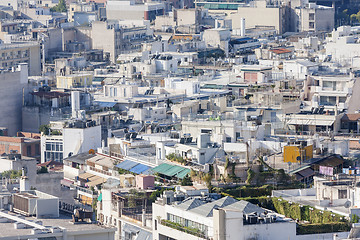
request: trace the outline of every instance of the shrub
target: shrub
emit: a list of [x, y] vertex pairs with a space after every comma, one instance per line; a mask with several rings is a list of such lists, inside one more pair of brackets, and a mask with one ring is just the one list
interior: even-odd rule
[[311, 234], [328, 233], [333, 232], [345, 232], [350, 231], [351, 227], [351, 225], [347, 222], [331, 222], [333, 223], [329, 223], [305, 224], [299, 224], [297, 227], [297, 233], [298, 235]]

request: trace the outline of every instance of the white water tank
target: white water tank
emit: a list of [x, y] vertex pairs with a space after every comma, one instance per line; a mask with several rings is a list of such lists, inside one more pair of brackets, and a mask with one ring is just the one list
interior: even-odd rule
[[246, 32], [245, 27], [245, 18], [241, 18], [240, 21], [240, 36], [245, 36], [245, 30]]
[[71, 94], [71, 101], [72, 113], [72, 117], [74, 118], [78, 118], [78, 112], [80, 109], [80, 92], [78, 91], [72, 91]]

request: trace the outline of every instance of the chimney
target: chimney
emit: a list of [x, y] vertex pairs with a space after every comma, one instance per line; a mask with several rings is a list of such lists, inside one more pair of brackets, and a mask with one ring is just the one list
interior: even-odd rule
[[30, 189], [30, 185], [29, 180], [27, 176], [22, 176], [20, 180], [20, 192], [27, 191], [31, 190]]

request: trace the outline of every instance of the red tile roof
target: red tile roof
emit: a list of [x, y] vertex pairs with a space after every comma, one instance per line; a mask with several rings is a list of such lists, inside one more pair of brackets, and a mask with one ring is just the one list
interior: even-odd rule
[[291, 53], [292, 51], [288, 49], [282, 48], [278, 48], [276, 49], [272, 49], [269, 51], [276, 53], [276, 54], [280, 54]]

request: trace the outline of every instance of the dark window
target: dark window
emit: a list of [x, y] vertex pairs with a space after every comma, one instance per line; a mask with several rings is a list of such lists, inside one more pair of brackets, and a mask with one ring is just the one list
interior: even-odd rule
[[338, 198], [341, 199], [346, 199], [347, 197], [347, 190], [346, 189], [344, 190], [338, 190]]
[[27, 146], [27, 156], [32, 156], [31, 150], [31, 146]]

